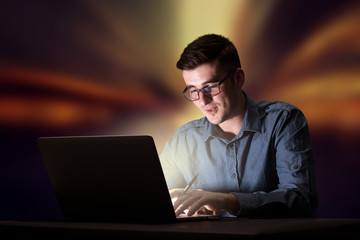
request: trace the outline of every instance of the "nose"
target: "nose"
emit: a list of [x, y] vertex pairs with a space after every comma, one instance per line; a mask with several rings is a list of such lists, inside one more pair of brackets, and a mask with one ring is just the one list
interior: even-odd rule
[[200, 106], [204, 106], [211, 102], [212, 100], [212, 98], [205, 95], [201, 92], [199, 92], [199, 101], [198, 99]]

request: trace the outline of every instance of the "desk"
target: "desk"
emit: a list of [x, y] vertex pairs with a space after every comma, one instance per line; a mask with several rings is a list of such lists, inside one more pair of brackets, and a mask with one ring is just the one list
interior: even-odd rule
[[75, 238], [98, 239], [121, 239], [125, 238], [136, 239], [222, 239], [267, 239], [275, 237], [278, 239], [286, 238], [291, 240], [300, 238], [304, 240], [305, 236], [327, 236], [332, 237], [343, 236], [360, 236], [360, 219], [220, 219], [222, 220], [210, 221], [186, 222], [167, 224], [136, 224], [114, 223], [94, 223], [72, 222], [20, 221], [4, 221], [0, 222], [0, 230], [1, 236], [11, 236], [11, 240], [20, 237], [24, 237], [38, 239], [71, 239]]

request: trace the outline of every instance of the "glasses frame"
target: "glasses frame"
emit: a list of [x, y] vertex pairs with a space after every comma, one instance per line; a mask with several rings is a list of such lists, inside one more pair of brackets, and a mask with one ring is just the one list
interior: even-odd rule
[[[226, 76], [218, 83], [210, 86], [205, 87], [199, 90], [194, 90], [190, 92], [197, 92], [197, 99], [191, 99], [186, 96], [187, 91], [188, 93], [188, 88], [186, 87], [182, 93], [185, 98], [189, 101], [194, 102], [192, 101], [197, 101], [200, 99], [200, 95], [199, 93], [201, 92], [206, 96], [210, 98], [211, 98], [221, 93], [222, 92], [220, 88], [221, 85], [228, 79], [230, 75], [234, 73], [237, 68], [235, 68], [228, 72]], [[219, 92], [215, 94], [211, 95], [208, 95], [208, 93], [205, 93], [205, 89], [210, 89], [213, 88], [218, 88], [219, 90]]]

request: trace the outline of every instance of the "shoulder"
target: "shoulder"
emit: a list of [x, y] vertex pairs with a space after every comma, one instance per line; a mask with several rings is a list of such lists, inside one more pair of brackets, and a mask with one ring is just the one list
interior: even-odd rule
[[210, 124], [210, 123], [205, 116], [203, 118], [191, 121], [179, 127], [172, 139], [176, 139], [182, 141], [186, 141], [190, 142], [203, 140], [204, 136], [206, 135], [209, 130]]
[[284, 102], [278, 101], [274, 102], [266, 101], [261, 101], [256, 103], [258, 110], [259, 113], [262, 119], [267, 119], [279, 121], [284, 121], [290, 118], [292, 118], [306, 120], [304, 115], [301, 110], [297, 107], [291, 104]]
[[307, 121], [302, 111], [297, 107], [291, 104], [285, 102], [279, 101], [272, 102], [270, 101], [260, 101], [256, 103], [257, 109], [259, 113], [262, 124], [268, 129], [274, 128], [279, 130], [286, 126], [290, 126], [293, 128], [299, 128], [303, 127], [307, 125]]
[[[302, 111], [297, 107], [291, 104], [283, 102], [270, 102], [266, 103], [259, 103], [263, 105], [264, 116], [263, 121], [266, 126], [267, 130], [271, 130], [267, 133], [277, 136], [278, 141], [282, 139], [286, 142], [286, 146], [290, 149], [298, 149], [300, 145], [299, 141], [307, 145], [306, 139], [308, 139], [308, 125], [307, 120], [304, 115]], [[299, 139], [296, 143], [292, 142], [288, 142], [289, 139], [294, 139], [295, 137]], [[291, 147], [287, 146], [292, 143]]]
[[190, 131], [191, 132], [194, 130], [199, 130], [203, 129], [208, 126], [209, 123], [205, 116], [203, 118], [191, 121], [179, 127], [177, 131], [177, 134], [182, 134], [186, 133]]
[[172, 153], [181, 154], [192, 151], [196, 147], [198, 143], [204, 140], [204, 136], [208, 128], [209, 124], [210, 124], [205, 117], [203, 118], [191, 121], [179, 127], [176, 133], [167, 141], [166, 145], [166, 149], [171, 149]]
[[256, 104], [258, 108], [259, 112], [265, 113], [266, 114], [280, 112], [290, 113], [296, 111], [301, 111], [297, 107], [291, 104], [285, 102], [277, 101], [273, 102], [269, 101], [260, 101], [256, 103]]

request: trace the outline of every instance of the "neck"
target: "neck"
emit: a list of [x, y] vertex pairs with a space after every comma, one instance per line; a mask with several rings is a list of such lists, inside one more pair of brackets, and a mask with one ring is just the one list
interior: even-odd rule
[[234, 138], [240, 131], [243, 123], [246, 110], [246, 100], [245, 96], [241, 93], [241, 100], [239, 106], [239, 107], [233, 116], [225, 121], [219, 124], [220, 129], [221, 127], [222, 133], [224, 138], [230, 140]]
[[240, 131], [242, 127], [243, 120], [244, 119], [240, 117], [236, 117], [228, 120], [227, 121], [220, 124], [219, 125], [222, 131], [223, 138], [230, 140], [234, 138]]

